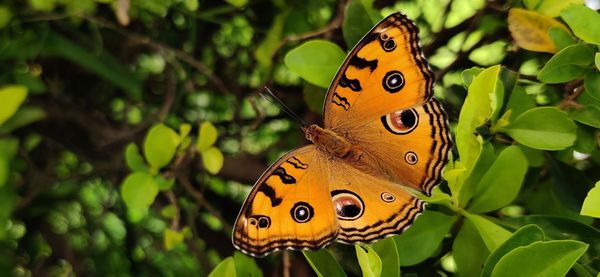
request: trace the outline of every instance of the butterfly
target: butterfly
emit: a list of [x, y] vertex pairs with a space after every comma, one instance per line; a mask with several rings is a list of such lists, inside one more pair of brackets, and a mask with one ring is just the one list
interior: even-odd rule
[[234, 226], [232, 239], [235, 247], [245, 253], [254, 256], [263, 256], [271, 252], [284, 249], [297, 250], [322, 248], [334, 240], [350, 244], [370, 242], [405, 231], [424, 210], [425, 202], [418, 198], [417, 194], [429, 195], [441, 178], [441, 172], [446, 163], [451, 145], [447, 117], [440, 103], [433, 96], [434, 75], [423, 55], [419, 44], [418, 29], [406, 16], [398, 12], [383, 19], [362, 38], [345, 59], [326, 94], [324, 106], [324, 129], [314, 124], [303, 128], [306, 139], [313, 143], [289, 152], [276, 161], [256, 182], [241, 209]]

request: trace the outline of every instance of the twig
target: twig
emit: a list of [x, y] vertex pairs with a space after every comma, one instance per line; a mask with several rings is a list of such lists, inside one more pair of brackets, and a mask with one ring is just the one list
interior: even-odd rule
[[186, 190], [196, 201], [199, 205], [205, 209], [214, 216], [220, 220], [226, 230], [230, 230], [233, 228], [224, 219], [219, 211], [210, 204], [204, 197], [204, 195], [194, 188], [192, 184], [188, 178], [183, 176], [177, 176], [178, 183], [181, 183]]
[[171, 221], [171, 229], [177, 231], [179, 230], [180, 214], [180, 209], [177, 203], [177, 199], [173, 191], [170, 190], [165, 192], [166, 195], [169, 200], [169, 201], [173, 206], [175, 209], [175, 213]]

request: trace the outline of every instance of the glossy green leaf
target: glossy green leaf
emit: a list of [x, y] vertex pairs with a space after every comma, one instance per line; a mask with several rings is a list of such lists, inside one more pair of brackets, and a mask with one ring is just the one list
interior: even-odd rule
[[506, 108], [506, 110], [510, 110], [511, 112], [509, 119], [511, 121], [517, 117], [524, 112], [535, 107], [536, 105], [535, 98], [527, 94], [526, 90], [522, 86], [517, 86], [510, 95]]
[[358, 42], [377, 22], [374, 22], [369, 15], [370, 11], [368, 11], [373, 9], [365, 5], [364, 1], [358, 0], [351, 0], [346, 6], [344, 17], [343, 28], [342, 26], [343, 35], [346, 45], [349, 49], [355, 46]]
[[358, 261], [362, 272], [362, 276], [369, 277], [376, 277], [381, 276], [382, 268], [382, 262], [376, 251], [372, 249], [369, 245], [355, 245], [355, 249]]
[[200, 126], [198, 136], [198, 140], [196, 145], [196, 149], [201, 153], [209, 148], [214, 145], [216, 141], [218, 136], [218, 132], [215, 126], [211, 122], [205, 121]]
[[45, 111], [43, 108], [30, 106], [23, 106], [17, 110], [15, 114], [6, 121], [0, 127], [0, 133], [8, 133], [20, 128], [39, 121], [43, 119], [47, 116]]
[[544, 241], [545, 237], [544, 233], [541, 228], [536, 225], [526, 225], [518, 230], [508, 239], [495, 250], [486, 260], [481, 276], [487, 277], [491, 276], [493, 269], [498, 262], [501, 258], [512, 250], [516, 248], [521, 246], [525, 246], [537, 241]]
[[163, 124], [157, 124], [150, 129], [144, 141], [144, 154], [149, 164], [156, 168], [161, 168], [169, 164], [173, 157], [180, 142], [179, 136], [175, 131]]
[[183, 233], [181, 232], [166, 228], [164, 232], [164, 237], [163, 239], [164, 247], [168, 252], [168, 250], [172, 250], [174, 248], [178, 245], [182, 244], [184, 237]]
[[477, 213], [484, 213], [499, 209], [511, 203], [516, 197], [520, 190], [528, 168], [528, 164], [526, 158], [517, 145], [513, 145], [504, 149], [497, 157], [489, 169], [488, 169], [478, 185], [478, 190], [469, 206], [468, 210]]
[[222, 261], [209, 273], [208, 277], [216, 277], [233, 276], [237, 276], [236, 268], [234, 258], [232, 257], [227, 257]]
[[589, 43], [600, 45], [600, 13], [582, 5], [572, 5], [565, 9], [560, 13], [562, 18], [572, 30], [577, 37]]
[[[588, 95], [599, 101], [600, 101], [600, 73], [596, 70], [591, 70], [585, 75], [584, 80], [584, 88]], [[598, 54], [595, 55], [598, 56]]]
[[486, 246], [473, 223], [469, 220], [465, 220], [452, 245], [453, 256], [456, 263], [456, 273], [460, 276], [479, 276], [481, 272], [487, 257], [489, 256], [490, 252]]
[[386, 238], [371, 245], [381, 259], [382, 267], [381, 276], [400, 277], [400, 267], [399, 256], [397, 246], [393, 238]]
[[223, 167], [224, 159], [222, 152], [217, 148], [215, 147], [211, 147], [206, 150], [202, 152], [201, 157], [202, 155], [202, 162], [204, 166], [204, 167], [209, 173], [213, 174], [217, 174], [221, 169]]
[[594, 49], [591, 45], [583, 44], [575, 44], [577, 45], [572, 45], [565, 48], [552, 57], [539, 72], [537, 76], [540, 81], [550, 84], [561, 83], [569, 81], [574, 79], [583, 78], [585, 74], [589, 69], [593, 62]]
[[553, 107], [539, 107], [528, 110], [520, 115], [506, 127], [501, 130], [523, 145], [536, 149], [547, 150], [559, 150], [570, 146], [574, 143], [576, 136], [576, 124], [569, 118], [567, 114]]
[[400, 259], [400, 265], [405, 266], [415, 265], [423, 261], [433, 255], [440, 245], [443, 239], [450, 229], [453, 224], [456, 220], [456, 216], [449, 216], [436, 211], [426, 210], [414, 223], [411, 227], [399, 236], [393, 237], [398, 248], [398, 252]]
[[13, 116], [27, 97], [28, 91], [26, 87], [21, 85], [10, 85], [8, 86], [0, 87], [0, 126], [4, 124], [7, 120]]
[[263, 276], [262, 270], [258, 266], [254, 259], [240, 252], [236, 251], [233, 256], [235, 263], [235, 265], [237, 276], [260, 277]]
[[498, 261], [492, 272], [492, 276], [511, 276], [515, 277], [526, 276], [565, 276], [569, 270], [577, 260], [587, 249], [588, 245], [580, 241], [566, 240], [560, 241], [545, 241], [547, 242], [538, 241], [526, 246], [518, 247], [507, 254]]
[[134, 171], [147, 171], [148, 169], [141, 154], [140, 154], [138, 146], [134, 143], [129, 143], [126, 148], [125, 153], [125, 159], [126, 163], [131, 170]]
[[582, 206], [580, 214], [582, 215], [600, 218], [600, 181], [595, 184], [595, 187], [590, 190], [587, 195]]
[[461, 207], [465, 207], [477, 191], [480, 182], [484, 175], [488, 170], [493, 163], [496, 158], [493, 146], [490, 142], [484, 142], [481, 148], [481, 152], [475, 165], [470, 173], [465, 180], [457, 194], [458, 201]]
[[150, 205], [152, 204], [159, 191], [158, 186], [151, 175], [147, 173], [138, 171], [130, 174], [127, 176], [121, 185], [121, 196], [128, 208], [135, 211], [145, 213]]
[[486, 246], [490, 252], [494, 251], [494, 250], [511, 236], [511, 232], [510, 232], [484, 217], [476, 214], [466, 213], [465, 215], [474, 225], [478, 231]]
[[302, 252], [310, 265], [317, 275], [317, 276], [322, 277], [326, 276], [327, 277], [340, 277], [347, 276], [345, 272], [342, 269], [342, 268], [330, 252], [326, 249], [322, 249], [315, 251], [302, 251]]
[[285, 56], [284, 61], [287, 67], [293, 72], [297, 74], [305, 80], [323, 88], [328, 88], [332, 81], [338, 69], [346, 56], [343, 50], [338, 46], [331, 42], [323, 40], [311, 40], [289, 51]]
[[569, 114], [572, 119], [583, 124], [597, 128], [600, 128], [600, 109], [593, 106], [585, 106], [581, 108], [576, 110], [575, 110]]
[[485, 69], [478, 67], [472, 67], [472, 68], [464, 70], [461, 73], [461, 78], [466, 88], [468, 88], [471, 84], [474, 78]]
[[556, 27], [552, 27], [549, 31], [549, 35], [553, 42], [557, 51], [559, 51], [569, 46], [576, 44], [577, 42], [576, 38], [573, 37], [567, 30], [560, 28]]
[[554, 17], [559, 16], [561, 11], [570, 5], [575, 4], [583, 4], [584, 0], [524, 0], [523, 3], [527, 9], [534, 10], [538, 12], [547, 16]]

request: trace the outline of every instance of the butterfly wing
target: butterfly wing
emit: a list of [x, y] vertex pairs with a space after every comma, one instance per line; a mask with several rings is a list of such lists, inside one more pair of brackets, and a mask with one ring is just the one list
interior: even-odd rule
[[331, 198], [328, 183], [328, 170], [326, 166], [326, 158], [314, 146], [310, 145], [292, 151], [282, 157], [270, 167], [256, 183], [246, 200], [237, 218], [233, 232], [233, 243], [235, 247], [248, 254], [255, 256], [262, 256], [270, 252], [283, 249], [316, 249], [324, 246], [334, 239], [338, 231], [338, 226], [331, 203]]
[[400, 233], [410, 226], [416, 217], [422, 213], [425, 203], [410, 193], [401, 186], [387, 180], [370, 175], [346, 163], [333, 161], [331, 164], [330, 183], [332, 202], [338, 221], [340, 231], [336, 240], [346, 243], [365, 243], [380, 239], [387, 236]]
[[429, 196], [432, 189], [441, 179], [441, 173], [448, 159], [448, 153], [451, 147], [451, 139], [449, 134], [447, 116], [438, 100], [433, 99], [417, 107], [402, 110], [383, 116], [364, 125], [347, 130], [348, 137], [357, 143], [366, 154], [363, 163], [371, 165], [390, 180], [413, 188]]
[[335, 131], [339, 126], [360, 124], [374, 118], [423, 103], [431, 98], [433, 91], [434, 75], [423, 55], [419, 45], [418, 28], [404, 15], [400, 13], [394, 13], [384, 19], [365, 35], [349, 54], [334, 79], [328, 91], [324, 105], [325, 128], [329, 128]]

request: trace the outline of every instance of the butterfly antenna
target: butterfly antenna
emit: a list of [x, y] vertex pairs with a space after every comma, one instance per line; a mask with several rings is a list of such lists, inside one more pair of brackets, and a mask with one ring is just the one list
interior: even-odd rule
[[280, 100], [269, 88], [265, 86], [264, 88], [266, 92], [270, 97], [267, 97], [264, 92], [260, 92], [260, 95], [268, 101], [273, 104], [277, 106], [283, 111], [300, 124], [302, 128], [306, 128], [307, 127], [307, 123], [299, 116]]

